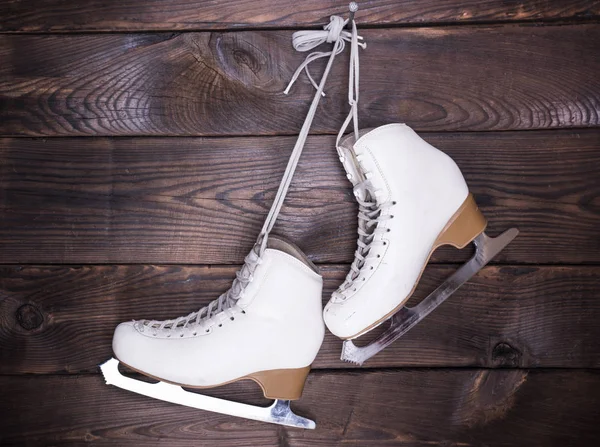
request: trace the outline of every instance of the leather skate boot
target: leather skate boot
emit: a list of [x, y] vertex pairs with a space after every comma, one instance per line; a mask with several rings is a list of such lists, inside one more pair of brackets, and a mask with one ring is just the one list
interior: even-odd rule
[[255, 249], [250, 253], [232, 288], [220, 298], [201, 310], [173, 320], [159, 321], [145, 320], [120, 324], [113, 335], [113, 350], [118, 360], [133, 369], [168, 382], [188, 387], [204, 388], [217, 386], [241, 379], [252, 379], [262, 387], [266, 398], [293, 400], [299, 398], [311, 365], [323, 341], [324, 327], [322, 316], [322, 279], [316, 268], [296, 246], [280, 237], [271, 235], [263, 256], [259, 258]]
[[[358, 246], [350, 271], [342, 285], [334, 292], [324, 311], [324, 320], [330, 332], [343, 339], [353, 339], [373, 329], [400, 310], [412, 294], [433, 251], [444, 244], [461, 249], [473, 241], [483, 242], [486, 220], [478, 208], [456, 163], [448, 156], [423, 140], [409, 127], [403, 124], [390, 124], [378, 128], [359, 131], [357, 140], [354, 134], [344, 138], [338, 146], [340, 157], [359, 204]], [[342, 359], [360, 363], [390, 343], [390, 336], [400, 337], [397, 332], [380, 341], [377, 351], [353, 356], [351, 351], [361, 350], [350, 343], [345, 344]], [[413, 326], [441, 302], [439, 294], [431, 298], [427, 311], [402, 314], [398, 324]], [[471, 276], [484, 265], [481, 255], [469, 271]], [[452, 290], [446, 287], [444, 299], [467, 279], [464, 279]], [[500, 249], [517, 235], [512, 231], [509, 239]]]

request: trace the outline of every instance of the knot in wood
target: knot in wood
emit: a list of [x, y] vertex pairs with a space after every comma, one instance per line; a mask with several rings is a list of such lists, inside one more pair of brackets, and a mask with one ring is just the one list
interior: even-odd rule
[[16, 318], [20, 326], [26, 330], [32, 330], [40, 327], [44, 320], [43, 316], [39, 309], [33, 305], [29, 304], [23, 304], [16, 312]]
[[253, 37], [247, 36], [233, 36], [230, 34], [226, 33], [219, 36], [216, 40], [215, 52], [217, 56], [221, 72], [228, 78], [236, 80], [240, 82], [245, 86], [254, 88], [266, 85], [273, 81], [274, 75], [272, 64], [277, 64], [278, 60], [278, 54], [269, 55], [268, 49], [272, 47], [272, 43], [260, 36]]
[[501, 367], [518, 367], [520, 363], [521, 357], [521, 352], [509, 344], [505, 342], [499, 342], [494, 348], [492, 352], [492, 361], [494, 366]]

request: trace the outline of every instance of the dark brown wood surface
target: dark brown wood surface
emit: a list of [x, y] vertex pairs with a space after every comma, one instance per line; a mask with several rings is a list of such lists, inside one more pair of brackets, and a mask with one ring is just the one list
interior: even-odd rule
[[[18, 424], [4, 425], [0, 438], [1, 445], [126, 445], [163, 446], [295, 446], [302, 447], [346, 445], [373, 446], [574, 446], [594, 446], [600, 436], [600, 410], [596, 399], [600, 391], [600, 374], [597, 370], [545, 371], [513, 370], [408, 370], [354, 373], [342, 372], [315, 373], [309, 376], [303, 399], [293, 404], [297, 413], [317, 419], [317, 429], [308, 431], [243, 420], [183, 407], [151, 399], [105, 385], [100, 375], [39, 377], [0, 377], [4, 405], [19, 415]], [[260, 389], [251, 382], [242, 382], [207, 392], [218, 397], [258, 404], [264, 402], [254, 397]]]
[[[0, 267], [0, 346], [0, 374], [96, 372], [98, 364], [110, 358], [112, 333], [119, 322], [135, 319], [165, 319], [187, 314], [209, 303], [228, 288], [235, 274], [236, 267], [134, 266], [29, 267]], [[486, 268], [418, 326], [399, 341], [366, 363], [364, 367], [600, 367], [600, 327], [597, 323], [600, 317], [597, 283], [600, 267], [536, 267], [505, 266]], [[346, 368], [352, 365], [340, 361], [341, 341], [328, 333], [313, 368]], [[416, 303], [456, 269], [452, 266], [434, 266], [427, 269], [411, 303]], [[324, 300], [328, 299], [347, 272], [348, 266], [328, 266], [321, 269], [325, 279]]]
[[[295, 134], [299, 129], [315, 91], [303, 76], [287, 96], [282, 93], [292, 74], [306, 55], [291, 48], [289, 31], [215, 33], [21, 36], [0, 35], [0, 134], [40, 136], [89, 135], [254, 135]], [[420, 131], [470, 131], [542, 129], [599, 126], [600, 84], [596, 73], [600, 72], [600, 30], [595, 24], [563, 26], [503, 25], [497, 26], [397, 29], [370, 29], [361, 31], [369, 45], [361, 55], [361, 126], [369, 127], [403, 120]], [[313, 128], [313, 133], [336, 133], [347, 112], [347, 58], [344, 54], [334, 67]], [[310, 66], [315, 74], [320, 68]]]
[[[57, 0], [37, 0], [33, 9], [28, 2], [8, 1], [0, 3], [0, 32], [98, 31], [232, 29], [247, 27], [258, 28], [291, 27], [320, 27], [332, 15], [346, 14], [345, 3], [317, 0], [304, 0], [300, 2], [285, 1], [243, 0], [208, 1], [198, 0], [147, 0], [142, 4], [134, 0], [111, 1], [91, 0], [84, 2]], [[493, 21], [579, 19], [592, 19], [600, 16], [600, 2], [593, 0], [536, 0], [532, 1], [470, 0], [448, 0], [441, 2], [433, 0], [412, 1], [364, 0], [359, 3], [361, 25], [384, 25], [436, 23], [466, 23], [480, 21]]]
[[[0, 139], [0, 263], [167, 263], [240, 264], [256, 238], [279, 183], [294, 142], [294, 137], [268, 138], [154, 139]], [[516, 225], [522, 233], [494, 262], [499, 263], [600, 263], [600, 174], [600, 130], [581, 131], [488, 133], [424, 134], [425, 138], [451, 155], [461, 167], [480, 206], [489, 219], [489, 231], [494, 235]], [[351, 262], [356, 240], [356, 204], [335, 152], [333, 136], [310, 137], [276, 230], [294, 240], [317, 262]], [[433, 262], [459, 262], [471, 254], [442, 249], [434, 255]]]
[[[227, 288], [256, 237], [270, 205], [314, 91], [303, 73], [288, 95], [281, 93], [306, 54], [294, 51], [290, 42], [294, 30], [321, 28], [331, 14], [344, 14], [348, 4], [310, 0], [299, 2], [167, 0], [105, 0], [0, 1], [0, 416], [0, 446], [106, 445], [131, 446], [286, 446], [591, 447], [600, 441], [600, 164], [600, 2], [595, 0], [361, 1], [357, 20], [369, 47], [361, 53], [360, 127], [405, 121], [457, 161], [488, 220], [491, 235], [516, 225], [522, 233], [481, 272], [408, 334], [359, 368], [339, 361], [341, 341], [327, 333], [302, 399], [293, 405], [298, 413], [316, 419], [317, 431], [303, 431], [254, 422], [168, 404], [104, 385], [97, 365], [111, 356], [112, 330], [122, 320], [177, 317], [207, 304]], [[355, 249], [357, 206], [333, 147], [335, 134], [347, 112], [348, 58], [344, 53], [336, 62], [276, 231], [294, 240], [319, 266], [325, 279], [324, 302], [342, 280]], [[434, 255], [410, 304], [415, 304], [467, 259], [472, 250], [440, 249]], [[254, 383], [242, 382], [204, 392], [209, 395], [256, 404], [267, 403]], [[312, 64], [309, 70], [318, 78], [323, 62]], [[384, 328], [360, 338], [362, 344]]]

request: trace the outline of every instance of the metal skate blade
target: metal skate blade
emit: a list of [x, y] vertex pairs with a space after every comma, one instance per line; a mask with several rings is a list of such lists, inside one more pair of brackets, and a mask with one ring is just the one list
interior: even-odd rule
[[469, 261], [462, 266], [433, 292], [413, 308], [403, 307], [389, 319], [392, 326], [372, 342], [364, 347], [358, 347], [350, 340], [345, 340], [343, 344], [341, 360], [358, 365], [362, 364], [406, 333], [442, 303], [453, 293], [479, 271], [494, 257], [508, 245], [518, 234], [518, 229], [512, 228], [493, 239], [482, 232], [473, 242], [476, 248], [475, 253]]
[[316, 425], [314, 421], [297, 415], [290, 409], [290, 401], [277, 399], [268, 407], [261, 407], [229, 401], [186, 391], [179, 386], [163, 382], [149, 383], [123, 376], [118, 369], [119, 361], [112, 358], [100, 366], [103, 375], [106, 383], [124, 389], [153, 398], [198, 409], [265, 422], [301, 428], [314, 429]]

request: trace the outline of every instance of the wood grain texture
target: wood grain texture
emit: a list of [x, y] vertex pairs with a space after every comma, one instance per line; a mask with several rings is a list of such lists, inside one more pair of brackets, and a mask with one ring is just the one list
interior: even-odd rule
[[[294, 51], [290, 42], [294, 29], [320, 29], [331, 14], [345, 14], [346, 3], [307, 0], [300, 2], [166, 0], [0, 1], [0, 138], [0, 187], [0, 446], [101, 445], [270, 447], [361, 446], [446, 447], [595, 446], [600, 438], [600, 300], [600, 52], [600, 0], [361, 1], [357, 24], [369, 47], [361, 53], [361, 128], [405, 121], [457, 161], [489, 222], [490, 235], [517, 225], [522, 233], [506, 250], [418, 326], [360, 368], [340, 361], [341, 341], [327, 332], [302, 399], [292, 404], [297, 412], [317, 420], [317, 430], [308, 432], [223, 416], [157, 401], [104, 385], [97, 366], [112, 355], [111, 340], [116, 324], [133, 319], [177, 317], [207, 304], [227, 289], [262, 225], [314, 91], [303, 74], [288, 96], [281, 93], [305, 55]], [[323, 304], [345, 276], [355, 248], [357, 207], [333, 147], [334, 136], [347, 112], [347, 54], [336, 60], [309, 141], [275, 231], [293, 240], [318, 264], [325, 279]], [[440, 249], [434, 255], [409, 305], [416, 303], [451, 274], [472, 250]], [[267, 403], [254, 382], [241, 382], [205, 392], [210, 395], [255, 404]], [[364, 343], [386, 328], [386, 324], [360, 339]], [[316, 78], [325, 64], [310, 65]]]
[[[291, 49], [291, 31], [264, 31], [258, 32], [104, 35], [0, 36], [0, 134], [39, 136], [84, 135], [259, 135], [292, 134], [298, 132], [315, 91], [303, 75], [288, 96], [281, 93], [305, 55]], [[600, 86], [596, 75], [600, 70], [600, 28], [593, 25], [555, 26], [504, 26], [361, 30], [369, 46], [361, 55], [361, 126], [369, 127], [402, 120], [421, 131], [473, 131], [539, 129], [598, 126], [600, 122]], [[335, 65], [313, 127], [314, 133], [336, 133], [347, 112], [347, 53]], [[314, 74], [322, 71], [316, 66], [310, 68]]]
[[[0, 139], [0, 263], [165, 263], [240, 264], [256, 239], [281, 178], [295, 137], [268, 138], [146, 139]], [[600, 176], [600, 130], [577, 131], [428, 134], [423, 136], [456, 160], [490, 223], [489, 230], [492, 235], [518, 225], [522, 234], [493, 261], [499, 263], [600, 263]], [[355, 248], [357, 208], [351, 190], [335, 153], [333, 136], [317, 136], [309, 138], [276, 230], [297, 242], [315, 262], [351, 262]], [[470, 252], [441, 249], [432, 257], [433, 262], [458, 262], [466, 259]]]
[[[400, 370], [381, 372], [344, 373], [318, 372], [310, 375], [302, 399], [293, 404], [296, 412], [316, 419], [317, 429], [306, 431], [239, 419], [170, 404], [104, 385], [100, 375], [37, 378], [29, 377], [0, 377], [4, 397], [0, 403], [0, 440], [3, 445], [80, 445], [91, 442], [95, 445], [194, 446], [252, 447], [257, 446], [332, 446], [336, 445], [385, 446], [547, 446], [594, 446], [600, 435], [598, 397], [600, 390], [600, 373], [596, 371], [460, 370]], [[208, 392], [219, 397], [256, 404], [261, 403], [259, 387], [250, 382], [243, 382]]]
[[[0, 32], [97, 31], [126, 31], [224, 29], [233, 29], [245, 27], [260, 28], [320, 26], [332, 15], [347, 15], [346, 3], [316, 0], [298, 2], [284, 1], [257, 1], [147, 0], [142, 5], [134, 0], [112, 1], [90, 0], [83, 4], [73, 1], [43, 0], [36, 2], [36, 7], [32, 9], [23, 2], [0, 2]], [[387, 26], [401, 24], [444, 23], [467, 23], [475, 21], [545, 20], [552, 19], [590, 19], [600, 16], [600, 2], [593, 0], [511, 1], [489, 0], [483, 1], [471, 0], [438, 2], [431, 0], [417, 2], [405, 0], [391, 2], [387, 0], [360, 1], [360, 9], [357, 18], [361, 25]]]
[[[112, 355], [111, 342], [114, 329], [119, 322], [135, 319], [165, 319], [187, 314], [209, 303], [228, 288], [235, 274], [236, 267], [129, 266], [41, 267], [0, 267], [0, 374], [24, 374], [71, 373], [96, 371], [97, 365]], [[366, 363], [364, 367], [539, 367], [600, 368], [599, 326], [600, 308], [597, 285], [600, 278], [600, 267], [507, 267], [486, 268], [418, 326], [401, 339]], [[341, 341], [327, 332], [324, 344], [314, 364], [313, 368], [349, 368], [353, 366], [340, 361]], [[430, 266], [427, 270], [410, 305], [417, 302], [436, 287], [455, 270], [455, 266]], [[321, 269], [325, 279], [324, 304], [346, 275], [348, 266], [329, 266]], [[375, 331], [361, 340], [360, 344], [375, 335]]]

